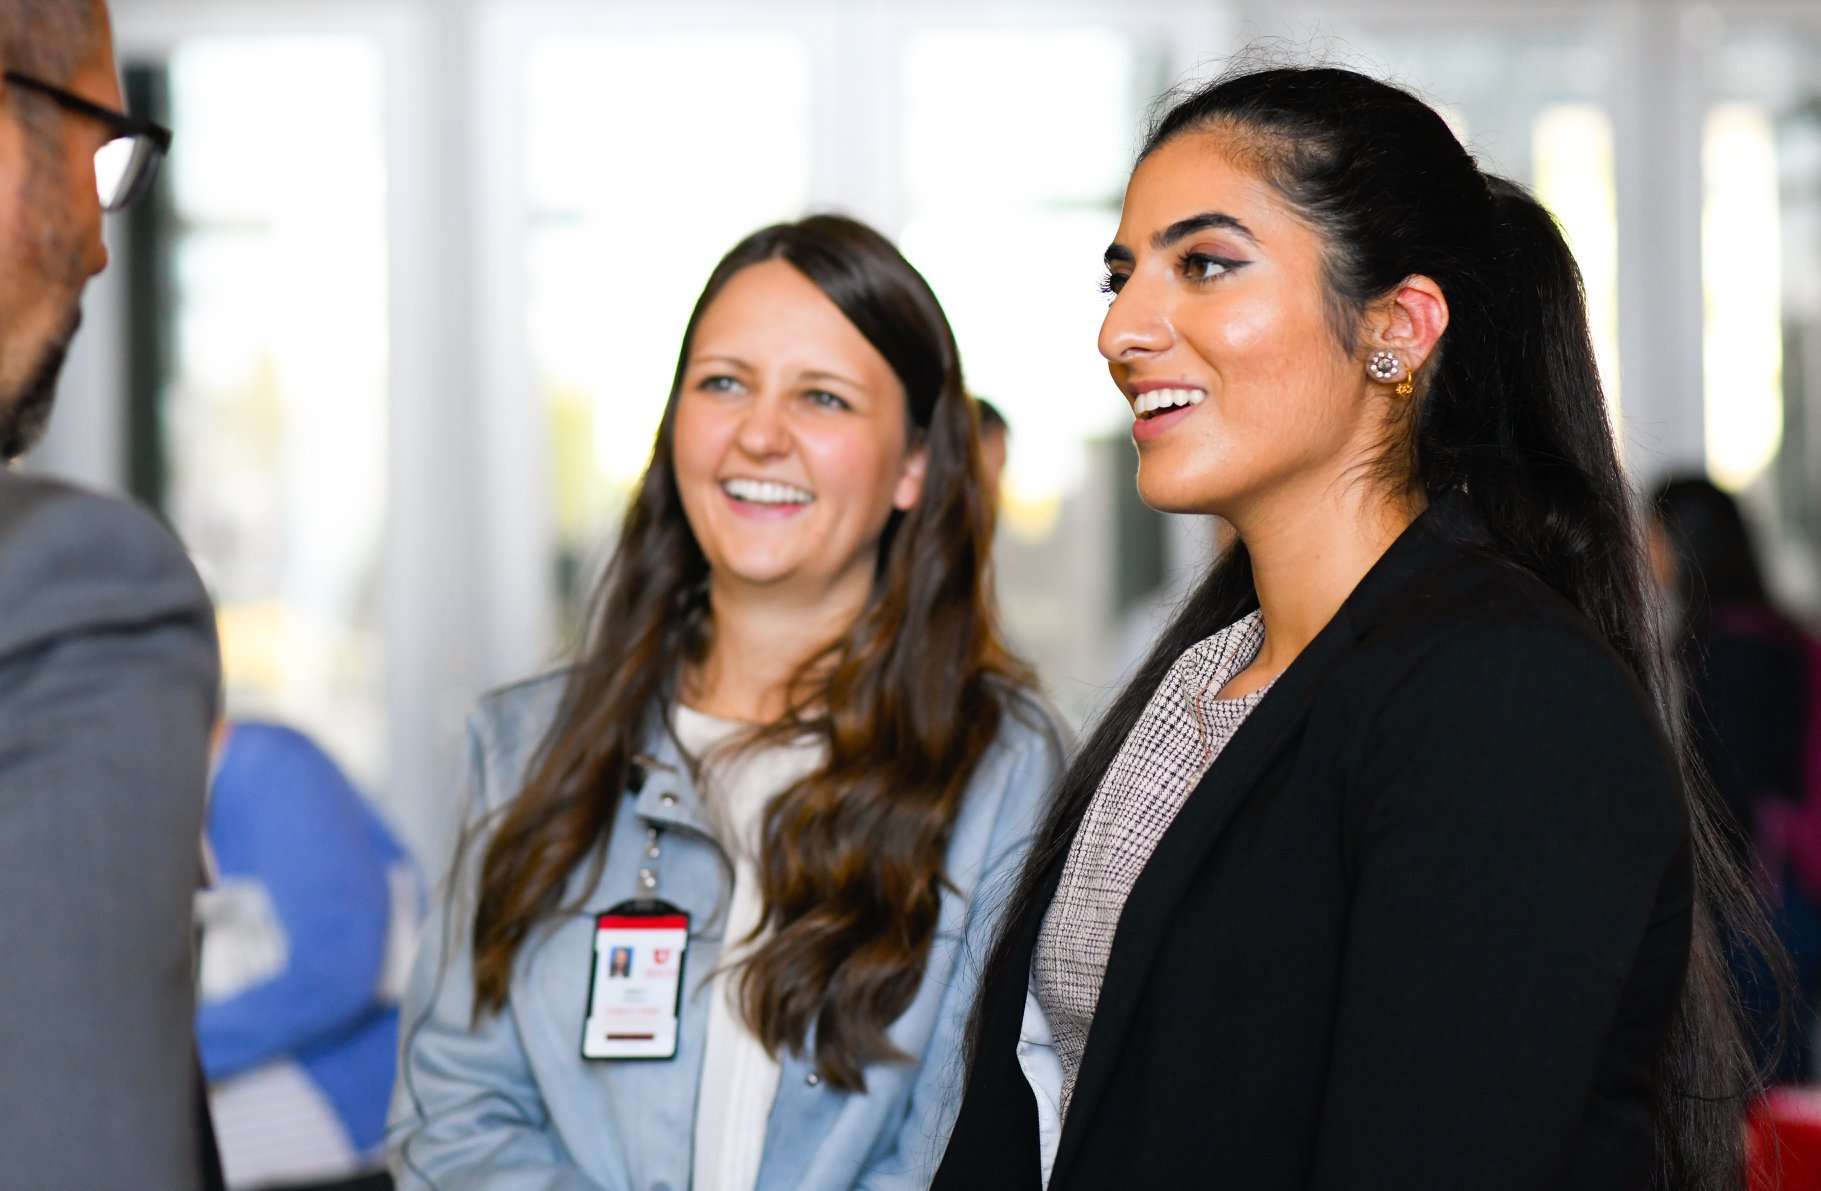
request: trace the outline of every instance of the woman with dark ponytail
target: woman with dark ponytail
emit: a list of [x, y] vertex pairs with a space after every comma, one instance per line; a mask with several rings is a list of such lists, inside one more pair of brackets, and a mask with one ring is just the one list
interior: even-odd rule
[[1753, 1083], [1714, 938], [1715, 916], [1751, 915], [1748, 897], [1715, 841], [1681, 743], [1647, 592], [1641, 540], [1607, 419], [1575, 264], [1551, 216], [1517, 184], [1484, 174], [1435, 112], [1405, 91], [1344, 70], [1271, 68], [1229, 76], [1174, 101], [1146, 140], [1106, 262], [1111, 305], [1098, 344], [1133, 415], [1141, 494], [1154, 508], [1226, 517], [1238, 535], [1072, 763], [1013, 900], [976, 1009], [966, 1097], [935, 1185], [946, 1188], [1523, 1189], [1737, 1188], [1742, 1181], [1741, 1114]]

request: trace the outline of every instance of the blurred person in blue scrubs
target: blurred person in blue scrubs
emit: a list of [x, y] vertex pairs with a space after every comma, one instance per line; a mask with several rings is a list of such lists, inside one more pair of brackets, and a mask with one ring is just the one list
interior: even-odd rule
[[197, 1032], [229, 1188], [309, 1188], [381, 1191], [392, 1184], [383, 1170], [383, 1127], [395, 1068], [399, 994], [414, 942], [421, 897], [416, 870], [392, 833], [328, 755], [301, 733], [274, 724], [242, 722], [222, 726], [207, 818], [207, 837], [219, 873], [197, 904], [203, 939]]

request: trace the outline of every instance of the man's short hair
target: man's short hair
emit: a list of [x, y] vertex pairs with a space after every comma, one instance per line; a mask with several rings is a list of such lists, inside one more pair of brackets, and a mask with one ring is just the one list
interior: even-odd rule
[[[48, 83], [66, 83], [92, 51], [106, 15], [99, 0], [0, 0], [0, 69], [16, 71]], [[34, 170], [42, 167], [49, 152], [55, 110], [46, 98], [11, 87], [7, 105], [29, 133], [28, 144], [35, 146]]]
[[99, 0], [0, 0], [0, 67], [56, 84], [67, 82], [94, 47], [104, 16]]

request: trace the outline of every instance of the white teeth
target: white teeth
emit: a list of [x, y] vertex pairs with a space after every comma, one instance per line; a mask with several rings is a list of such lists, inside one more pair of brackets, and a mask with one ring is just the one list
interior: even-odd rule
[[1152, 390], [1138, 395], [1133, 401], [1134, 413], [1141, 417], [1159, 410], [1186, 405], [1198, 405], [1204, 401], [1206, 393], [1198, 389], [1172, 388]]
[[735, 478], [722, 481], [721, 486], [728, 495], [748, 503], [769, 505], [808, 504], [814, 500], [813, 493], [786, 483], [745, 478]]

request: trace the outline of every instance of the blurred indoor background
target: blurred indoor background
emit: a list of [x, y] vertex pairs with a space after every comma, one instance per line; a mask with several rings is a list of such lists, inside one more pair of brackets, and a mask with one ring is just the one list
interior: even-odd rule
[[891, 233], [931, 280], [956, 326], [971, 387], [1007, 414], [1012, 442], [999, 529], [1000, 588], [1010, 631], [1070, 715], [1090, 715], [1172, 595], [1205, 559], [1212, 526], [1163, 522], [1134, 498], [1128, 414], [1095, 352], [1101, 258], [1148, 100], [1256, 39], [1392, 76], [1438, 102], [1485, 164], [1531, 184], [1563, 221], [1585, 273], [1601, 358], [1635, 481], [1703, 469], [1755, 514], [1778, 593], [1811, 617], [1821, 602], [1821, 4], [1789, 3], [1106, 0], [114, 0], [131, 104], [177, 130], [158, 194], [112, 227], [115, 266], [92, 290], [53, 435], [31, 466], [134, 493], [160, 507], [196, 555], [219, 602], [230, 710], [302, 726], [348, 766], [434, 872], [453, 836], [461, 721], [477, 692], [556, 661], [649, 447], [690, 303], [717, 257], [748, 229], [812, 209], [846, 210]]

